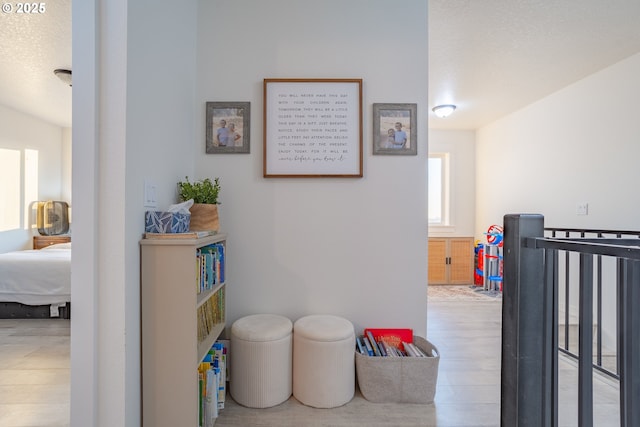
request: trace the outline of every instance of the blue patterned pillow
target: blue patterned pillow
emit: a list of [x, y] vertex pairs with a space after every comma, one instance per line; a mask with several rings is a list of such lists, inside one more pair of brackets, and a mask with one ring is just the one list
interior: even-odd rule
[[145, 216], [145, 231], [153, 233], [183, 233], [189, 231], [190, 223], [190, 214], [166, 212], [167, 211], [146, 211]]

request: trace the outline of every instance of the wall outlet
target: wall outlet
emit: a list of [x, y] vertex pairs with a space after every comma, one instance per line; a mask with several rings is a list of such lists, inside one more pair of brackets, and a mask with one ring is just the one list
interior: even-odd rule
[[579, 215], [588, 215], [588, 203], [584, 202], [585, 203], [578, 203], [576, 209], [576, 214]]
[[157, 208], [157, 185], [153, 182], [148, 180], [144, 180], [144, 185], [143, 206], [150, 208]]

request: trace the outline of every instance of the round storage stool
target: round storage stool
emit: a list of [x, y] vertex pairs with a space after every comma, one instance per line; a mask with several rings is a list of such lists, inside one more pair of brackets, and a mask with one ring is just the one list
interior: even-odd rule
[[292, 323], [290, 319], [282, 316], [270, 314], [258, 314], [244, 317], [237, 320], [232, 324], [231, 332], [230, 394], [237, 403], [244, 406], [254, 408], [265, 408], [277, 405], [289, 399], [292, 393]]
[[297, 320], [294, 325], [293, 376], [293, 394], [295, 398], [305, 405], [320, 408], [332, 408], [346, 404], [353, 398], [355, 390], [355, 336], [353, 324], [344, 318], [330, 315], [310, 315]]

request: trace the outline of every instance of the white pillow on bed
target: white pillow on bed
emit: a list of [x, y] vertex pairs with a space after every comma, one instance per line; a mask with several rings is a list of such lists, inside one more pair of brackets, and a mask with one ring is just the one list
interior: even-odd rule
[[41, 249], [41, 250], [60, 249], [71, 249], [71, 242], [68, 242], [64, 243], [60, 243], [47, 246]]

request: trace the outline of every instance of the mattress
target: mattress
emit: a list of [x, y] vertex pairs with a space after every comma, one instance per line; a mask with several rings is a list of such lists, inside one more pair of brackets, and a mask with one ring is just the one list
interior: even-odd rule
[[41, 250], [24, 250], [0, 254], [0, 302], [16, 302], [28, 305], [43, 305], [47, 304], [60, 305], [70, 301], [71, 263], [71, 242], [49, 246]]

